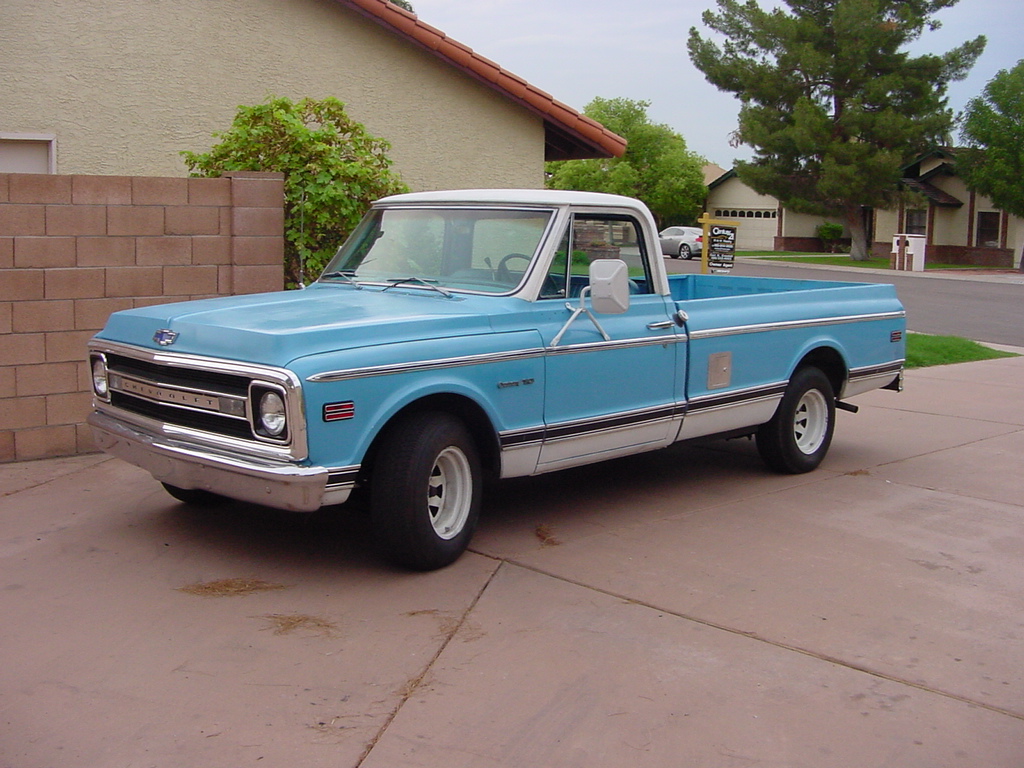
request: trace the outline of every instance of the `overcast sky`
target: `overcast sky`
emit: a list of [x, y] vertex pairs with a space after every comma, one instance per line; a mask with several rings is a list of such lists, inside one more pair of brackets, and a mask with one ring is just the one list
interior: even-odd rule
[[[718, 92], [690, 62], [685, 48], [689, 30], [694, 25], [704, 34], [709, 33], [700, 20], [703, 10], [714, 7], [713, 0], [422, 0], [410, 0], [420, 18], [580, 112], [594, 96], [651, 101], [649, 113], [653, 121], [669, 125], [686, 139], [688, 147], [723, 167], [750, 156], [748, 147], [730, 148], [728, 135], [735, 130], [738, 103], [732, 95]], [[989, 43], [968, 79], [949, 87], [949, 105], [958, 112], [999, 70], [1012, 68], [1024, 55], [1024, 44], [1020, 33], [1023, 10], [1019, 0], [962, 0], [959, 4], [936, 15], [943, 28], [925, 33], [913, 49], [917, 53], [943, 53], [983, 33]]]

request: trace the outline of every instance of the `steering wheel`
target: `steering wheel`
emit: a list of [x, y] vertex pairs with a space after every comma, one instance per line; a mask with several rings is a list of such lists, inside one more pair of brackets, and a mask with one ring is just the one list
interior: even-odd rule
[[514, 284], [515, 282], [507, 265], [510, 260], [519, 259], [526, 261], [528, 266], [529, 262], [532, 261], [531, 257], [521, 253], [509, 253], [502, 258], [495, 270], [495, 280], [502, 283], [509, 284]]

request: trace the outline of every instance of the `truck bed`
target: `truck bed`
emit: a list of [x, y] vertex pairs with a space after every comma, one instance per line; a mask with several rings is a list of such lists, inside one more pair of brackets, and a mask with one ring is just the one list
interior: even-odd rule
[[768, 294], [827, 289], [838, 289], [872, 284], [837, 281], [805, 280], [770, 278], [740, 277], [721, 275], [687, 275], [672, 275], [668, 278], [672, 299], [676, 301], [686, 301], [748, 295]]

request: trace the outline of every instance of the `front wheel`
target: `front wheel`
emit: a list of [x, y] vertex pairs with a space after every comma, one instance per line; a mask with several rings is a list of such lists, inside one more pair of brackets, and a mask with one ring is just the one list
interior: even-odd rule
[[759, 428], [756, 437], [757, 448], [762, 459], [768, 467], [778, 472], [793, 474], [808, 472], [818, 467], [828, 451], [833, 436], [835, 417], [835, 399], [830, 380], [820, 369], [806, 366], [794, 374], [772, 419]]
[[371, 483], [371, 513], [375, 536], [384, 556], [399, 565], [417, 570], [433, 570], [454, 562], [467, 547], [476, 526], [481, 502], [482, 475], [479, 457], [474, 441], [460, 420], [445, 413], [421, 413], [409, 417], [388, 430], [378, 451]]

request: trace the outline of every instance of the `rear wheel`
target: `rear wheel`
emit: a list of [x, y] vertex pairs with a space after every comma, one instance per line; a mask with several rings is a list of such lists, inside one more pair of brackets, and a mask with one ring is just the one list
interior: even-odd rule
[[480, 462], [475, 443], [460, 420], [445, 413], [420, 413], [412, 416], [391, 427], [384, 437], [376, 458], [371, 485], [371, 511], [375, 536], [383, 555], [396, 564], [417, 570], [433, 570], [454, 562], [467, 547], [477, 523], [481, 501], [482, 477]]
[[830, 381], [820, 369], [806, 366], [794, 374], [772, 419], [758, 429], [756, 440], [759, 453], [767, 467], [779, 472], [795, 474], [811, 471], [819, 465], [827, 453], [833, 436], [835, 417], [835, 397]]
[[679, 249], [679, 257], [685, 260], [691, 259], [692, 255], [692, 251], [690, 246], [685, 243], [681, 243]]

